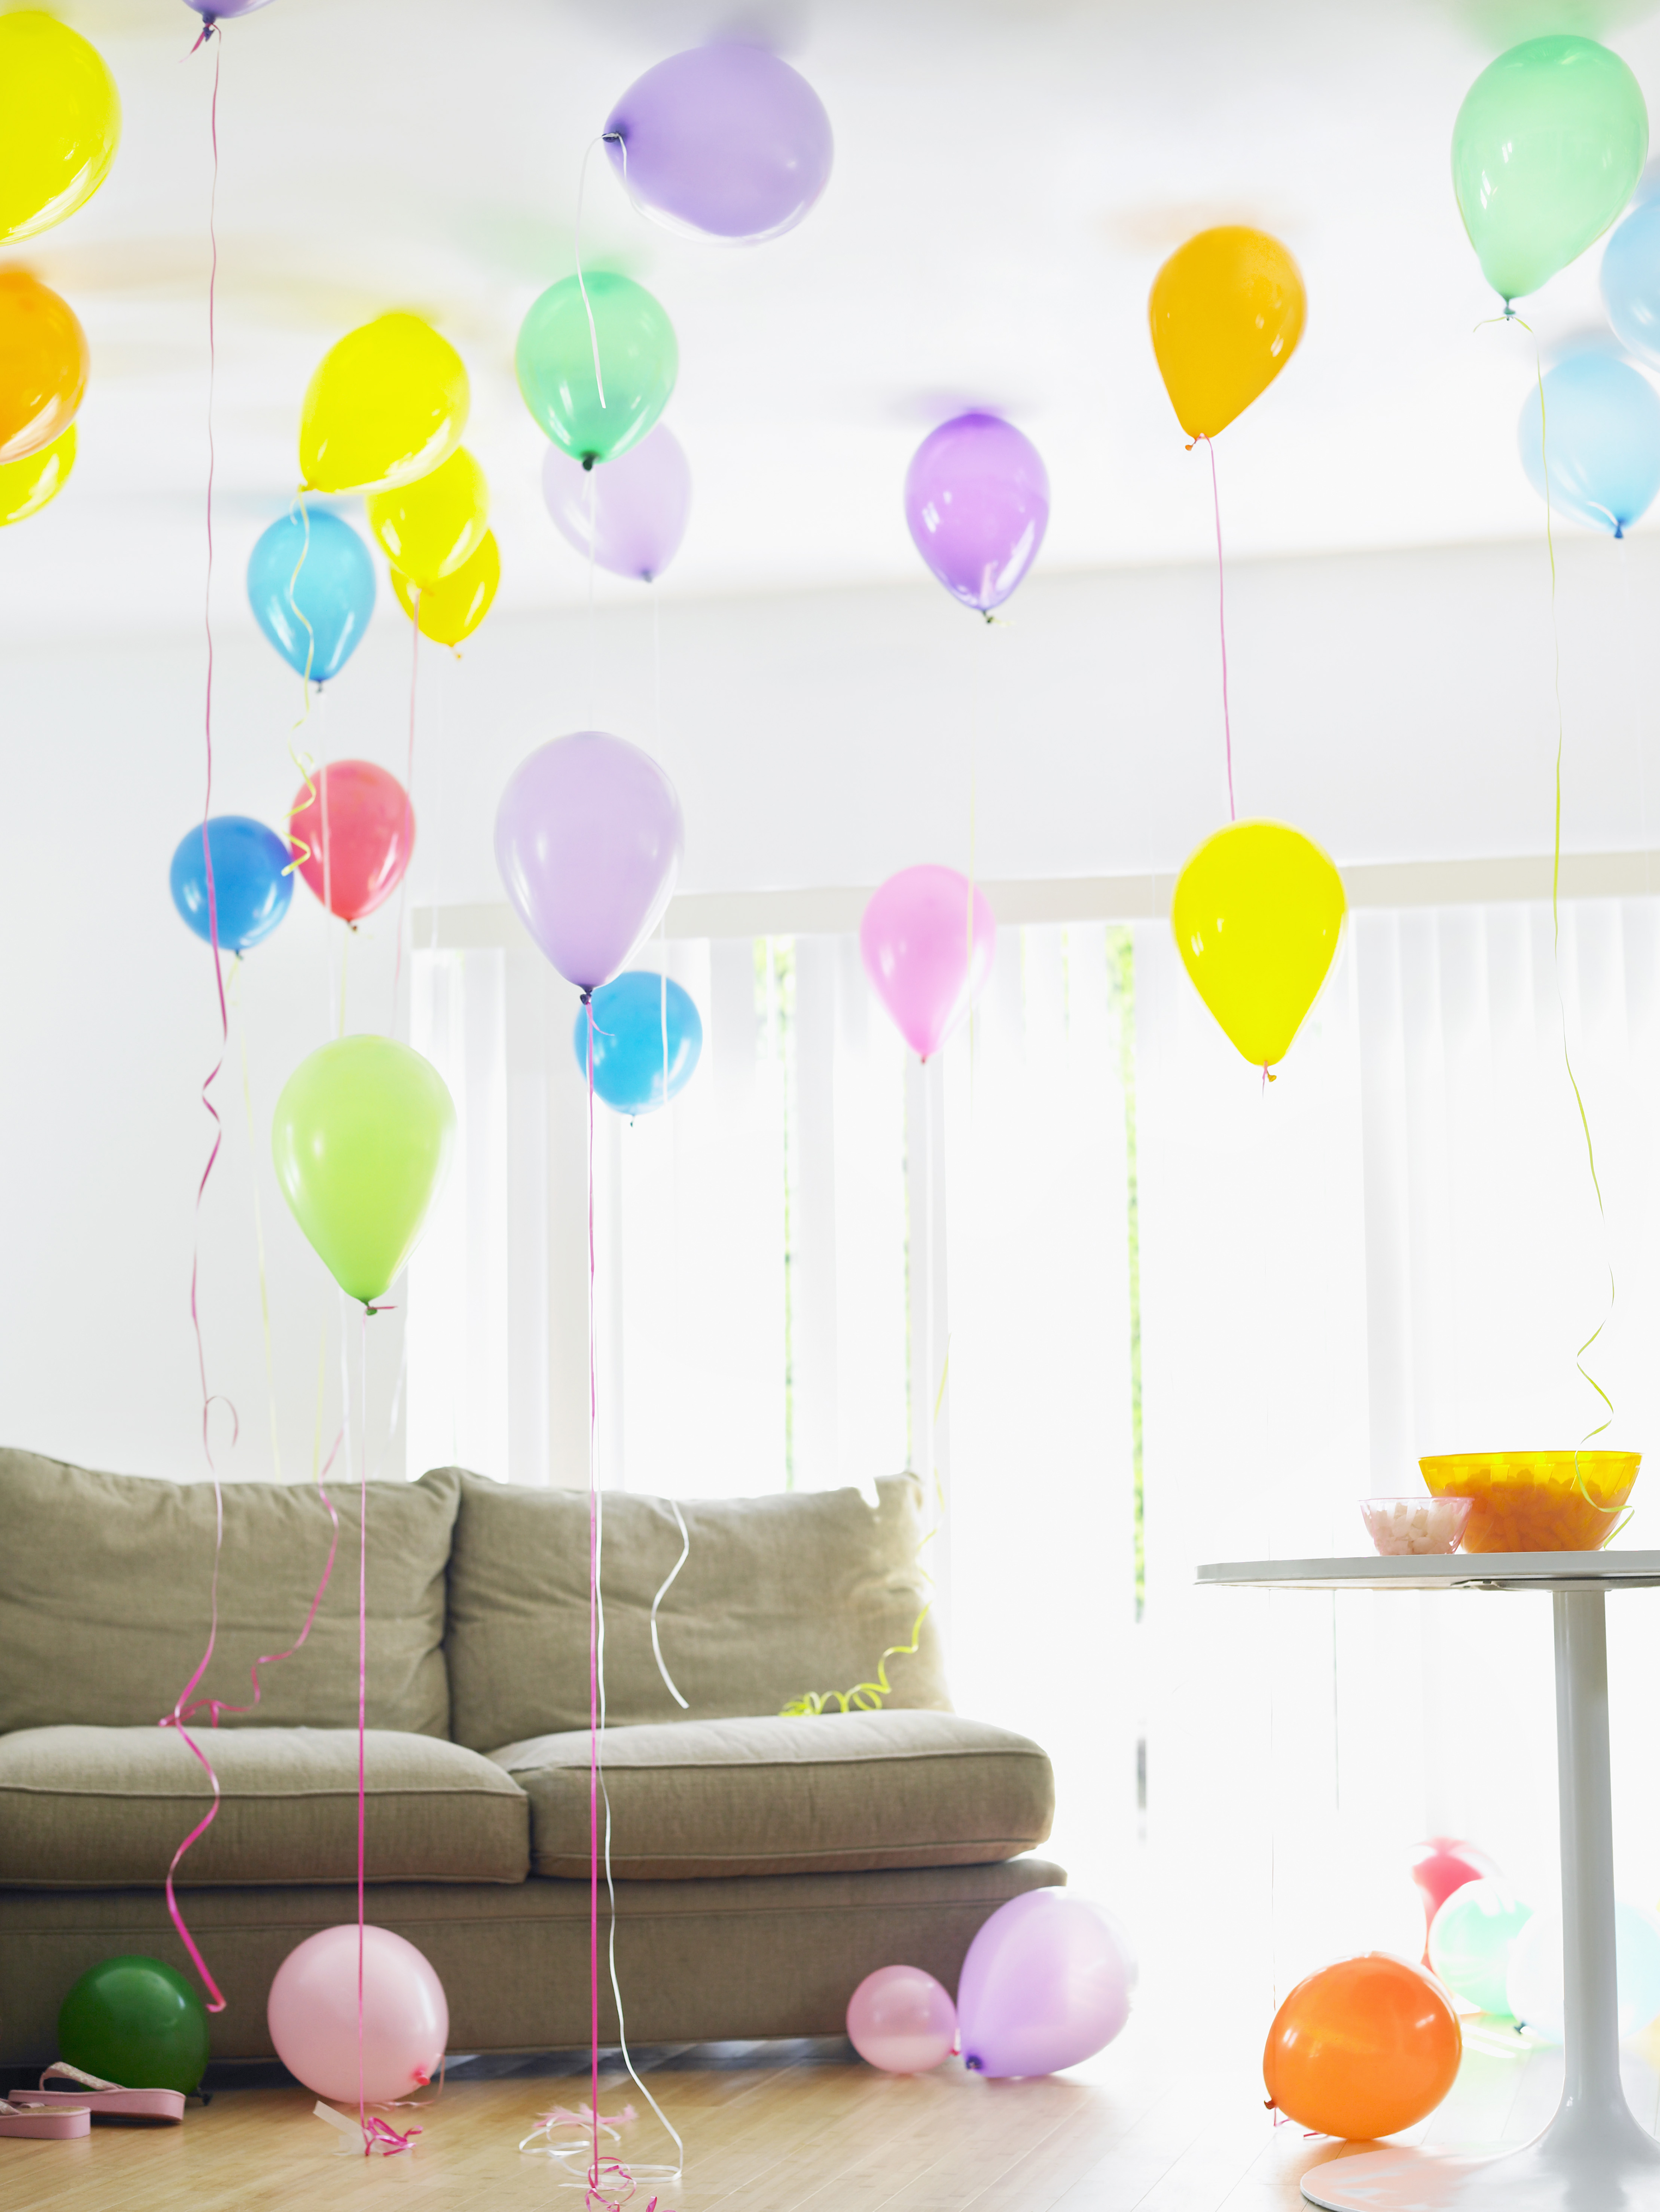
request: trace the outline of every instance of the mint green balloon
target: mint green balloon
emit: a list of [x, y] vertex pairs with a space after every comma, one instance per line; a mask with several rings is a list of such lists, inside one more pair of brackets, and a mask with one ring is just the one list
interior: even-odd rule
[[639, 442], [657, 422], [674, 389], [679, 354], [673, 328], [660, 304], [644, 288], [619, 274], [598, 270], [583, 278], [568, 277], [549, 288], [533, 303], [521, 326], [514, 361], [521, 392], [537, 424], [553, 442], [586, 466], [615, 459]]
[[279, 1099], [273, 1121], [273, 1154], [279, 1183], [300, 1226], [342, 1288], [367, 1306], [388, 1289], [417, 1242], [447, 1169], [457, 1121], [452, 1100], [436, 1069], [409, 1048], [378, 1036], [356, 1036], [334, 1041], [314, 1052], [293, 1073]]
[[1580, 36], [1556, 35], [1530, 40], [1503, 53], [1478, 76], [1458, 112], [1452, 138], [1452, 179], [1460, 211], [1485, 276], [1506, 304], [1533, 292], [1588, 247], [1615, 220], [1629, 198], [1648, 155], [1648, 119], [1641, 90], [1627, 65], [1609, 49]]
[[1431, 1924], [1427, 1948], [1432, 1971], [1455, 1993], [1486, 2013], [1508, 2016], [1507, 1974], [1512, 1947], [1534, 1911], [1493, 1880], [1481, 1879], [1463, 1884], [1445, 1899]]

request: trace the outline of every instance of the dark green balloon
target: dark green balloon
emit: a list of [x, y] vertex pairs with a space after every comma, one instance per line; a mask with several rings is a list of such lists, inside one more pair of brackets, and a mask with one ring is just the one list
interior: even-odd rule
[[[532, 304], [521, 327], [514, 359], [520, 389], [531, 414], [549, 440], [586, 465], [615, 459], [639, 441], [656, 423], [675, 387], [679, 356], [674, 330], [659, 302], [645, 289], [622, 275], [597, 270], [579, 281], [573, 276], [551, 286]], [[601, 380], [594, 374], [597, 350]]]
[[64, 1998], [58, 2015], [58, 2054], [66, 2063], [126, 2087], [163, 2087], [187, 2093], [197, 2089], [209, 2059], [209, 2029], [205, 2006], [195, 1988], [177, 1970], [150, 1957], [134, 1955], [109, 1959], [82, 1976]]

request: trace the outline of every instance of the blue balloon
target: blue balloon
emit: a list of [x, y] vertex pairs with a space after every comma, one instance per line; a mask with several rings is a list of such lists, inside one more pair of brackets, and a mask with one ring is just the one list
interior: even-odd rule
[[[594, 1028], [594, 1087], [597, 1095], [617, 1111], [631, 1117], [652, 1111], [679, 1094], [694, 1073], [702, 1048], [702, 1024], [694, 1000], [680, 984], [652, 971], [630, 970], [594, 991], [592, 1001]], [[588, 1060], [588, 1012], [579, 1010], [573, 1038], [578, 1063], [585, 1080]], [[666, 1004], [667, 1085], [665, 1092], [664, 1012]]]
[[[293, 857], [288, 843], [263, 823], [239, 814], [211, 817], [208, 823], [208, 846], [212, 860], [218, 943], [221, 949], [242, 953], [270, 935], [284, 918], [293, 900], [294, 876], [287, 872]], [[211, 943], [207, 876], [202, 829], [199, 823], [187, 832], [176, 848], [170, 869], [170, 888], [177, 910], [198, 937]]]
[[1566, 358], [1543, 374], [1544, 425], [1542, 440], [1538, 388], [1524, 401], [1518, 423], [1518, 441], [1524, 469], [1542, 497], [1546, 492], [1545, 453], [1549, 454], [1549, 500], [1554, 509], [1619, 537], [1647, 510], [1660, 490], [1660, 396], [1636, 368], [1607, 353], [1590, 352]]
[[320, 685], [338, 673], [361, 640], [375, 601], [375, 574], [369, 551], [356, 531], [329, 510], [296, 501], [294, 508], [266, 528], [256, 543], [248, 564], [247, 586], [252, 611], [269, 641], [295, 672]]
[[1645, 198], [1615, 229], [1603, 254], [1601, 274], [1602, 291], [1611, 325], [1623, 343], [1642, 359], [1660, 364], [1660, 197]]

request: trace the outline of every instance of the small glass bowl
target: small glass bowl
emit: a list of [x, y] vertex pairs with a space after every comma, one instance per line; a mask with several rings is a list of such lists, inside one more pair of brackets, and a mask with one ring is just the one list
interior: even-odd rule
[[1389, 1557], [1453, 1553], [1457, 1550], [1475, 1502], [1469, 1498], [1421, 1495], [1370, 1498], [1360, 1501], [1362, 1516], [1378, 1553]]

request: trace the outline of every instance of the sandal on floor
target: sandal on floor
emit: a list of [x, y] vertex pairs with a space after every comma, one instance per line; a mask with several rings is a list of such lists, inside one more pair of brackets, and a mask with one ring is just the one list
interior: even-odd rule
[[90, 2114], [85, 2104], [76, 2106], [58, 2104], [47, 2108], [26, 2109], [0, 2098], [0, 2136], [62, 2139], [87, 2136], [89, 2133]]
[[[12, 2094], [16, 2105], [31, 2110], [81, 2107], [99, 2117], [178, 2123], [183, 2119], [185, 2100], [183, 2093], [161, 2087], [129, 2087], [115, 2084], [60, 2061], [42, 2073], [39, 2090], [17, 2090]], [[73, 2088], [49, 2087], [54, 2081], [75, 2084]]]

